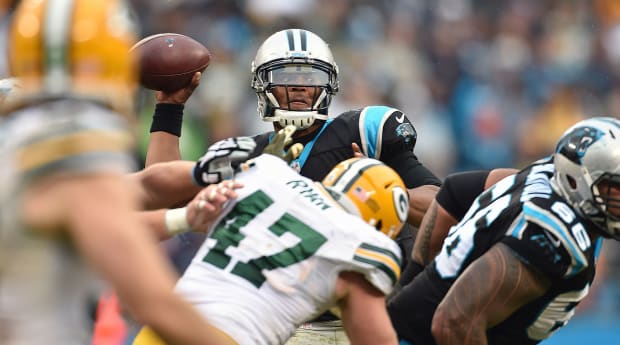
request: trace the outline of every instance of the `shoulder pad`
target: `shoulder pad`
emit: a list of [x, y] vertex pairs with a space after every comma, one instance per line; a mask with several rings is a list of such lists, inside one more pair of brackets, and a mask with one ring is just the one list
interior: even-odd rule
[[389, 293], [400, 277], [401, 269], [400, 271], [401, 259], [400, 252], [386, 246], [378, 246], [377, 244], [361, 243], [355, 251], [353, 258], [354, 263], [364, 269], [364, 274], [371, 284], [386, 294]]
[[400, 248], [398, 244], [357, 217], [337, 209], [336, 212], [343, 213], [338, 222], [332, 225], [338, 231], [332, 231], [329, 241], [319, 249], [316, 255], [339, 263], [339, 267], [344, 270], [357, 272], [361, 274], [374, 286], [385, 294], [389, 294], [400, 277], [400, 269], [402, 261]]
[[[527, 201], [523, 206], [523, 213], [526, 221], [538, 225], [542, 230], [542, 234], [546, 237], [545, 241], [551, 244], [554, 248], [565, 250], [571, 262], [564, 273], [565, 276], [571, 276], [578, 273], [588, 266], [588, 259], [585, 252], [591, 248], [590, 240], [582, 223], [578, 221], [574, 221], [576, 216], [570, 207], [563, 202], [555, 201], [548, 208], [538, 202]], [[552, 200], [543, 200], [547, 202]]]
[[[398, 109], [385, 106], [367, 106], [361, 110], [359, 120], [359, 130], [361, 141], [361, 149], [365, 155], [372, 158], [379, 159], [381, 155], [382, 143], [382, 135], [385, 124], [393, 113], [396, 121], [402, 123], [408, 123], [413, 130], [413, 128], [402, 112]], [[412, 133], [416, 133], [414, 129]]]

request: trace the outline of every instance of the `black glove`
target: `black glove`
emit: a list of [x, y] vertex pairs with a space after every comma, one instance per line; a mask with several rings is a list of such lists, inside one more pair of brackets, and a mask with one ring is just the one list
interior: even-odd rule
[[289, 125], [277, 132], [270, 143], [267, 145], [263, 151], [263, 153], [271, 154], [276, 156], [284, 160], [289, 164], [300, 155], [303, 149], [303, 144], [297, 143], [293, 145], [285, 152], [284, 149], [287, 145], [291, 144], [293, 140], [292, 136], [296, 129], [296, 127], [292, 125]]
[[215, 143], [210, 146], [204, 156], [199, 159], [193, 169], [192, 173], [194, 181], [199, 185], [204, 186], [232, 178], [234, 174], [234, 168], [247, 159], [253, 151], [256, 145], [254, 139], [250, 137], [238, 137], [221, 140]]

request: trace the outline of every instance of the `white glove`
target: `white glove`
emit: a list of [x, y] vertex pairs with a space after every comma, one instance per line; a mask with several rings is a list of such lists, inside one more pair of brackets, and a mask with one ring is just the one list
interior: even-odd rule
[[250, 137], [237, 137], [222, 140], [215, 143], [210, 146], [205, 154], [197, 161], [192, 173], [194, 181], [199, 185], [204, 186], [232, 178], [234, 173], [234, 168], [247, 159], [253, 151], [256, 145], [254, 139]]

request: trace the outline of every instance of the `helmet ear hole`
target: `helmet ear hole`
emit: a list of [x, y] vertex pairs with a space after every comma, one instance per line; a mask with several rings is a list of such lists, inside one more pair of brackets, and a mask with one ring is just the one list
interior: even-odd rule
[[577, 183], [575, 179], [571, 176], [570, 175], [566, 175], [566, 178], [569, 185], [572, 189], [576, 189], [577, 187]]

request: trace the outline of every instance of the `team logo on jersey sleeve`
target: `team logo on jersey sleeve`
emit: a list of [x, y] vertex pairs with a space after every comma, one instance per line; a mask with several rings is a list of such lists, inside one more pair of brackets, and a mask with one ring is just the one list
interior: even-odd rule
[[401, 138], [405, 144], [409, 148], [407, 149], [413, 150], [417, 140], [417, 133], [412, 124], [408, 122], [406, 122], [399, 125], [396, 129], [396, 135]]

